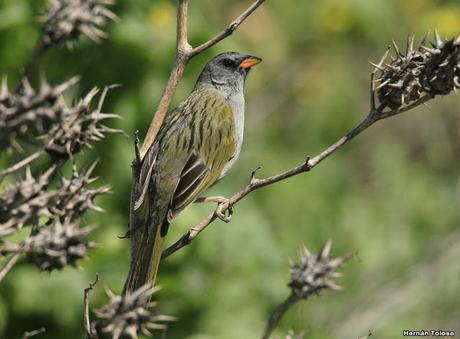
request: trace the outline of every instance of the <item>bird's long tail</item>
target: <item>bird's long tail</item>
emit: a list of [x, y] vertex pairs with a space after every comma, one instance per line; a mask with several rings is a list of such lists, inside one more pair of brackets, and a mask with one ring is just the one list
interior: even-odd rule
[[130, 268], [127, 280], [126, 280], [123, 293], [130, 293], [147, 284], [154, 285], [161, 257], [165, 233], [164, 229], [168, 227], [167, 220], [165, 223], [156, 225], [145, 230], [140, 234], [135, 246], [132, 251], [132, 256]]

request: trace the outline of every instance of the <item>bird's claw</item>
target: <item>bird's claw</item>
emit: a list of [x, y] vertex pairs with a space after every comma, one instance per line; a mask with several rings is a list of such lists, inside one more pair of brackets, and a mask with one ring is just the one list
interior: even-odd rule
[[232, 217], [233, 211], [233, 207], [229, 200], [228, 199], [224, 202], [220, 202], [215, 212], [216, 217], [226, 223], [230, 222]]

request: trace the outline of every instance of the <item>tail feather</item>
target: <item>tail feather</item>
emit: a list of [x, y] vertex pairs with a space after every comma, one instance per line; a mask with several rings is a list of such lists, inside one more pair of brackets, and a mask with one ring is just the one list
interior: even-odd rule
[[124, 294], [132, 292], [147, 284], [153, 287], [161, 258], [164, 236], [161, 231], [168, 225], [159, 224], [152, 227], [150, 227], [140, 235], [140, 237], [137, 248], [133, 250], [131, 264], [127, 280], [126, 280], [124, 288]]

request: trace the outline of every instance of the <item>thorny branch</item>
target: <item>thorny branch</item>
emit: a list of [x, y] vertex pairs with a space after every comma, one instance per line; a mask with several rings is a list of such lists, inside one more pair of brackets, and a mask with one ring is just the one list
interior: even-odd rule
[[[3, 79], [0, 89], [0, 151], [11, 149], [19, 153], [24, 153], [23, 144], [36, 146], [34, 151], [9, 167], [0, 171], [0, 184], [3, 178], [25, 168], [25, 173], [1, 189], [0, 196], [0, 237], [4, 237], [17, 233], [22, 227], [31, 227], [31, 234], [20, 243], [2, 241], [0, 245], [1, 256], [12, 255], [0, 271], [0, 282], [24, 254], [42, 270], [62, 269], [65, 265], [75, 265], [76, 260], [87, 257], [87, 250], [95, 246], [85, 239], [92, 227], [80, 227], [78, 220], [88, 209], [102, 211], [94, 203], [94, 197], [111, 191], [108, 186], [91, 189], [86, 187], [96, 179], [89, 177], [95, 166], [83, 173], [78, 173], [74, 165], [71, 179], [66, 179], [63, 175], [56, 189], [51, 189], [53, 181], [65, 162], [72, 159], [85, 147], [91, 147], [92, 142], [102, 139], [106, 133], [121, 132], [101, 124], [105, 120], [119, 117], [114, 114], [101, 113], [101, 109], [107, 92], [112, 87], [105, 87], [95, 109], [90, 108], [99, 89], [94, 88], [82, 99], [73, 106], [67, 106], [62, 95], [79, 81], [79, 77], [73, 77], [57, 85], [52, 85], [46, 81], [45, 74], [41, 75], [39, 88], [34, 89], [29, 80], [42, 55], [49, 49], [58, 45], [72, 43], [83, 34], [94, 41], [98, 41], [107, 35], [102, 29], [106, 22], [118, 18], [105, 6], [113, 4], [113, 0], [48, 0], [48, 9], [41, 19], [43, 23], [40, 37], [30, 58], [21, 75], [18, 85], [12, 90], [8, 89], [6, 78]], [[48, 168], [41, 174], [36, 174], [33, 166], [36, 160], [45, 155], [49, 156]]]
[[[91, 0], [87, 1], [75, 0], [50, 0], [48, 12], [40, 18], [43, 23], [42, 34], [36, 45], [28, 62], [21, 73], [21, 79], [30, 77], [34, 69], [45, 52], [52, 47], [64, 43], [71, 43], [77, 39], [81, 35], [85, 35], [95, 42], [99, 42], [108, 35], [100, 28], [106, 24], [107, 19], [115, 21], [119, 18], [105, 6], [114, 4], [114, 0]], [[15, 93], [21, 89], [22, 84], [20, 81], [15, 88]]]
[[[218, 218], [226, 221], [230, 221], [221, 217], [228, 211], [232, 212], [233, 206], [253, 191], [308, 171], [312, 169], [376, 122], [389, 117], [406, 112], [425, 103], [439, 95], [446, 95], [460, 87], [460, 36], [449, 40], [442, 40], [435, 30], [435, 41], [430, 47], [426, 47], [426, 36], [422, 41], [417, 49], [414, 49], [414, 36], [409, 37], [404, 55], [394, 42], [393, 45], [395, 56], [390, 56], [390, 47], [386, 52], [378, 64], [373, 64], [375, 68], [371, 75], [370, 84], [370, 109], [366, 117], [354, 128], [344, 136], [316, 156], [309, 158], [303, 163], [282, 173], [263, 179], [254, 178], [256, 173], [252, 173], [250, 182], [240, 191], [224, 202], [220, 202], [215, 210], [199, 223], [186, 232], [183, 236], [164, 251], [161, 258], [166, 258], [191, 242], [205, 229]], [[380, 104], [376, 106], [376, 95]], [[379, 75], [379, 79], [374, 78]], [[390, 57], [391, 61], [386, 60]]]

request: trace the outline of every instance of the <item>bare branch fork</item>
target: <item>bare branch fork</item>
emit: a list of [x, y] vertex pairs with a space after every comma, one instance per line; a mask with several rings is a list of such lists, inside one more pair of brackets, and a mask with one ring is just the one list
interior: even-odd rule
[[[440, 39], [439, 34], [435, 30], [435, 48], [431, 49], [425, 46], [426, 38], [423, 39], [418, 49], [414, 49], [414, 36], [408, 38], [406, 54], [402, 54], [394, 42], [393, 47], [397, 57], [390, 56], [390, 46], [378, 64], [371, 64], [375, 67], [370, 78], [370, 109], [366, 117], [353, 129], [333, 144], [317, 155], [307, 159], [304, 163], [279, 174], [263, 179], [257, 179], [253, 171], [250, 181], [242, 190], [225, 200], [219, 199], [217, 208], [203, 220], [188, 231], [178, 240], [169, 247], [163, 251], [162, 258], [164, 259], [190, 243], [205, 229], [218, 218], [227, 222], [231, 219], [224, 215], [228, 211], [232, 214], [233, 206], [249, 194], [259, 188], [270, 185], [302, 173], [308, 172], [376, 122], [408, 111], [423, 104], [439, 95], [446, 95], [460, 87], [460, 37], [444, 41]], [[211, 201], [211, 199], [199, 199], [198, 202], [205, 201]], [[391, 62], [386, 64], [387, 58], [391, 57]], [[378, 95], [379, 106], [376, 105]], [[378, 73], [380, 78], [376, 79]]]
[[184, 70], [189, 60], [218, 43], [230, 35], [266, 0], [257, 0], [250, 6], [221, 32], [206, 42], [194, 48], [189, 44], [188, 39], [187, 27], [188, 17], [188, 0], [179, 0], [179, 4], [177, 14], [177, 27], [176, 54], [172, 70], [151, 123], [141, 148], [140, 149], [140, 158], [143, 158], [154, 140], [159, 130], [170, 105], [172, 98], [183, 75]]

